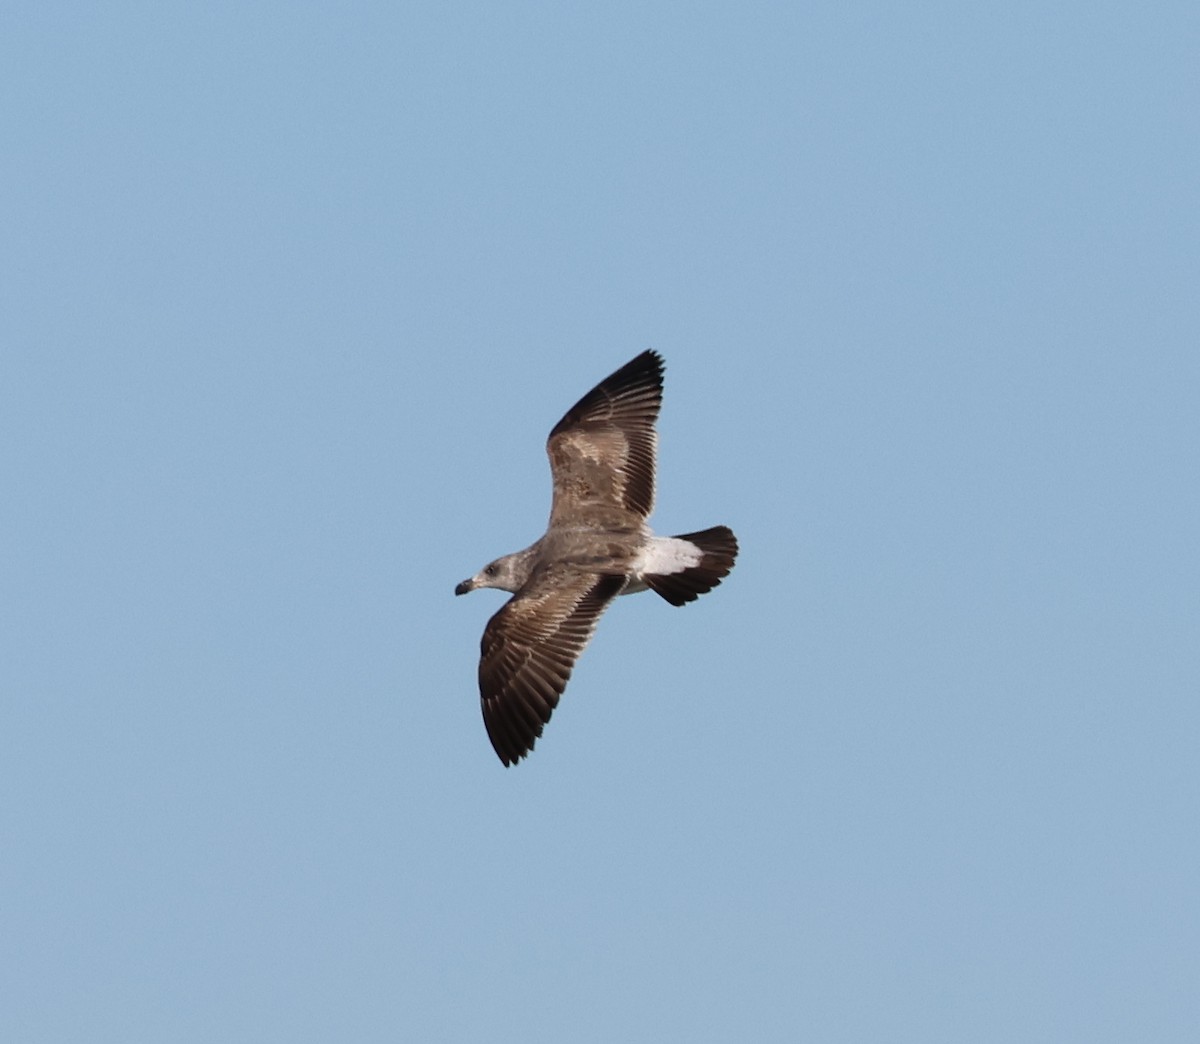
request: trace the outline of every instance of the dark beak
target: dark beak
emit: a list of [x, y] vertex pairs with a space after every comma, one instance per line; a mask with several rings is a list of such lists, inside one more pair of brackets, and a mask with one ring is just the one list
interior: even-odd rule
[[473, 590], [473, 585], [471, 580], [465, 580], [457, 585], [454, 592], [456, 596], [465, 594]]

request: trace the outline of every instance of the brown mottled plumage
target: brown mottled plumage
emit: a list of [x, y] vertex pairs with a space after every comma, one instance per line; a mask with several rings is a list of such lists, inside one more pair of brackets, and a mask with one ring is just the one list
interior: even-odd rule
[[652, 589], [673, 605], [683, 605], [716, 586], [731, 570], [739, 548], [732, 532], [723, 526], [679, 537], [656, 537], [645, 523], [654, 503], [656, 423], [662, 396], [664, 364], [656, 352], [646, 351], [605, 379], [575, 405], [552, 430], [547, 445], [553, 480], [552, 508], [547, 533], [527, 549], [498, 559], [455, 588], [458, 595], [482, 587], [495, 587], [515, 594], [490, 620], [482, 638], [479, 680], [485, 725], [496, 752], [507, 767], [531, 751], [565, 689], [576, 660], [588, 642], [603, 611], [616, 595]]

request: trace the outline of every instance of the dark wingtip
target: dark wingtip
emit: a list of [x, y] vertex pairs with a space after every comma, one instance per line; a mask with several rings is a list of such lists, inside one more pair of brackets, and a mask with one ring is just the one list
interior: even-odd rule
[[649, 377], [661, 386], [665, 370], [665, 363], [662, 356], [654, 349], [646, 349], [608, 377], [601, 383], [615, 390], [627, 385], [637, 383]]
[[490, 715], [485, 704], [484, 714], [485, 728], [492, 746], [505, 768], [515, 766], [532, 751], [545, 723], [535, 729], [529, 728], [530, 722], [517, 720], [496, 710]]
[[657, 414], [657, 405], [661, 400], [665, 370], [665, 362], [655, 349], [647, 349], [605, 378], [577, 402], [562, 418], [550, 433], [551, 438], [573, 425], [599, 403], [609, 401], [623, 393], [637, 390], [650, 395], [654, 403], [653, 411]]

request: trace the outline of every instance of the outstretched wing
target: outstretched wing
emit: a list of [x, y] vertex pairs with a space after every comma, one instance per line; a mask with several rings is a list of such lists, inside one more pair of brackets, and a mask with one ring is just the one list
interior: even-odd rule
[[495, 750], [506, 766], [516, 763], [531, 750], [562, 695], [575, 662], [590, 639], [601, 613], [626, 584], [626, 576], [579, 573], [552, 566], [535, 573], [528, 583], [491, 618], [482, 636], [479, 680], [485, 726]]
[[656, 443], [655, 423], [661, 406], [664, 364], [657, 352], [647, 350], [604, 380], [570, 409], [551, 432], [547, 445], [553, 480], [553, 499], [550, 524], [580, 525], [591, 522], [609, 526], [632, 514], [638, 522], [650, 514], [654, 500]]

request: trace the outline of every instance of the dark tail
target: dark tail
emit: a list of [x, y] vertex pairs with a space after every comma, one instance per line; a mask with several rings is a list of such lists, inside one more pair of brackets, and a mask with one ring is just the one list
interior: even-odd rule
[[727, 526], [718, 526], [699, 532], [680, 535], [674, 538], [694, 544], [702, 554], [700, 563], [676, 573], [644, 575], [643, 579], [647, 586], [673, 605], [680, 606], [692, 601], [716, 587], [733, 567], [738, 550], [737, 538]]

